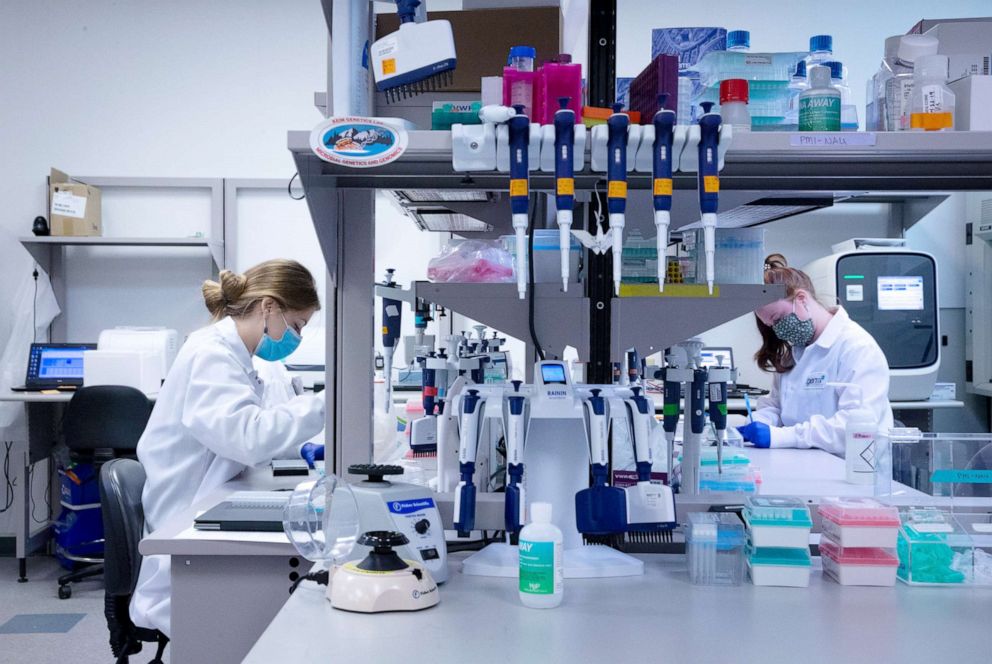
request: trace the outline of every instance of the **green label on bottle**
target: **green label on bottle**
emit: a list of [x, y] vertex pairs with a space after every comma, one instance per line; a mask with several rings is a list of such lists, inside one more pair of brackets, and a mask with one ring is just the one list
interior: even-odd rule
[[841, 125], [841, 101], [839, 96], [827, 95], [814, 95], [800, 98], [799, 117], [799, 131], [840, 131]]
[[519, 540], [519, 590], [524, 593], [537, 594], [553, 594], [555, 589], [555, 544], [551, 542], [536, 542]]

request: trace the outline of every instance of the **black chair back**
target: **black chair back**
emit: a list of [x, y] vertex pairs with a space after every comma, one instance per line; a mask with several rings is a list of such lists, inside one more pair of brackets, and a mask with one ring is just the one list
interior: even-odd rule
[[134, 450], [146, 426], [152, 410], [152, 404], [144, 393], [132, 387], [107, 385], [83, 387], [75, 392], [66, 409], [63, 421], [63, 433], [66, 446], [72, 451], [92, 451], [97, 449]]
[[104, 572], [106, 590], [108, 594], [119, 596], [131, 595], [136, 585], [141, 563], [141, 557], [138, 548], [144, 529], [144, 515], [141, 499], [146, 477], [142, 465], [133, 459], [119, 458], [105, 463], [100, 469], [100, 493], [105, 537]]

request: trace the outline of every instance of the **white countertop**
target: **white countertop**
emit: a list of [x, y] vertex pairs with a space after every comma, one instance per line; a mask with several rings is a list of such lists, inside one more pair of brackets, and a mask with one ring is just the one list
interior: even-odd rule
[[451, 579], [440, 588], [440, 604], [417, 613], [357, 614], [333, 609], [324, 596], [325, 588], [305, 582], [270, 624], [243, 662], [251, 664], [278, 662], [348, 662], [460, 664], [523, 662], [707, 662], [818, 663], [868, 662], [897, 664], [989, 661], [988, 619], [992, 598], [991, 588], [844, 587], [822, 577], [815, 557], [810, 588], [691, 586], [682, 555], [639, 556], [645, 561], [645, 576], [614, 579], [566, 579], [563, 605], [551, 610], [527, 609], [519, 603], [515, 579], [462, 576], [459, 570], [464, 554], [453, 555]]

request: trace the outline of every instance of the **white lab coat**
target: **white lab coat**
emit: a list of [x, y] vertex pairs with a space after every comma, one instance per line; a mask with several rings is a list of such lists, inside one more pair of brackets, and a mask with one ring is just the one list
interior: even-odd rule
[[[808, 347], [794, 349], [796, 364], [789, 372], [775, 375], [771, 393], [760, 399], [752, 418], [771, 426], [771, 447], [809, 448], [816, 447], [841, 456], [845, 454], [845, 426], [849, 412], [863, 406], [873, 413], [882, 431], [893, 426], [893, 416], [888, 398], [889, 384], [889, 368], [882, 350], [867, 331], [851, 319], [842, 307], [836, 313], [816, 341]], [[858, 401], [857, 391], [849, 388], [821, 387], [825, 382], [844, 382], [859, 385], [862, 390], [862, 402]]]
[[[138, 444], [137, 453], [147, 477], [142, 499], [146, 532], [152, 532], [172, 516], [184, 510], [247, 468], [276, 458], [298, 456], [300, 446], [322, 430], [324, 423], [324, 399], [311, 395], [296, 396], [281, 404], [268, 407], [263, 406], [263, 385], [252, 366], [252, 358], [238, 334], [233, 319], [228, 318], [192, 334], [181, 349], [163, 385], [147, 427]], [[170, 561], [168, 556], [144, 557], [130, 612], [134, 624], [170, 633]]]

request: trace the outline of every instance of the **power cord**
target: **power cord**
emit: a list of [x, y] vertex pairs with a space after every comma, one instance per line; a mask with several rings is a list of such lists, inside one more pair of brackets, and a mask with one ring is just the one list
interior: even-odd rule
[[4, 505], [0, 511], [1, 514], [9, 510], [13, 505], [15, 498], [15, 493], [16, 481], [11, 477], [10, 470], [10, 460], [14, 441], [4, 441], [5, 454], [3, 463], [4, 487], [5, 496], [4, 501]]
[[39, 272], [36, 264], [32, 273], [34, 281], [33, 309], [32, 314], [32, 338], [33, 342], [37, 342], [37, 326], [36, 322], [37, 318], [37, 302], [38, 286]]
[[329, 585], [329, 570], [322, 570], [317, 572], [312, 572], [298, 578], [289, 589], [289, 593], [293, 594], [301, 583], [306, 580], [313, 581], [320, 585]]
[[298, 197], [293, 195], [292, 190], [292, 186], [294, 181], [298, 179], [300, 173], [296, 172], [291, 178], [287, 186], [287, 192], [290, 198], [297, 201], [306, 199], [306, 193]]
[[535, 291], [534, 256], [534, 244], [535, 224], [537, 209], [536, 201], [530, 212], [528, 235], [528, 307], [529, 309], [528, 318], [531, 340], [534, 346], [536, 355], [542, 362], [546, 359], [544, 351], [536, 332], [535, 317]]

